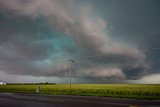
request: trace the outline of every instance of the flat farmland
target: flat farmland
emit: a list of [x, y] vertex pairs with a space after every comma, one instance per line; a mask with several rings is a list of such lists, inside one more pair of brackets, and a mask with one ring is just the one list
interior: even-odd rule
[[[72, 84], [71, 89], [71, 95], [84, 96], [90, 96], [107, 97], [126, 98], [140, 99], [144, 99], [159, 100], [160, 98], [160, 85], [147, 84], [141, 85], [143, 84]], [[69, 95], [69, 85], [67, 84], [46, 85], [36, 85], [32, 84], [34, 85], [0, 85], [0, 92], [4, 92], [19, 93], [38, 94], [46, 94], [63, 95]], [[39, 87], [39, 93], [36, 92], [37, 87]]]

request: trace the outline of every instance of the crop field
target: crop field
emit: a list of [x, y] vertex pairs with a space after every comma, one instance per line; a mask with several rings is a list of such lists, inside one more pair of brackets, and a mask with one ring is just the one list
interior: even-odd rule
[[[95, 96], [112, 97], [125, 98], [144, 99], [150, 99], [159, 100], [160, 98], [160, 85], [146, 85], [120, 84], [73, 84], [71, 90], [71, 95], [86, 96]], [[64, 95], [68, 95], [69, 93], [69, 85], [67, 84], [55, 84], [57, 85], [0, 85], [0, 92], [4, 92], [21, 93], [40, 94], [45, 94]], [[36, 90], [37, 86], [39, 86], [39, 93], [36, 92]]]

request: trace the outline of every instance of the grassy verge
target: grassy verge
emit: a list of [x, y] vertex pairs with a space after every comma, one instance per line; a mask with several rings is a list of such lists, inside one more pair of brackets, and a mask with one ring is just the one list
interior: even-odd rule
[[[71, 93], [72, 95], [87, 96], [97, 96], [110, 97], [127, 98], [142, 99], [146, 99], [159, 100], [160, 98], [160, 85], [141, 85], [123, 84], [73, 84], [72, 87]], [[40, 86], [40, 94], [47, 94], [64, 95], [68, 95], [69, 93], [69, 86], [66, 84], [58, 84], [56, 85], [0, 85], [0, 92], [4, 92], [21, 93], [25, 93], [36, 94], [36, 87], [39, 86]]]

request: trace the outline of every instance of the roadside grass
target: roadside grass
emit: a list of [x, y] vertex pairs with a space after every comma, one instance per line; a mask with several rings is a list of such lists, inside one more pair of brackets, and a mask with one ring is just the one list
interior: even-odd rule
[[[112, 97], [124, 98], [143, 99], [159, 100], [160, 98], [160, 85], [154, 85], [150, 84], [146, 85], [134, 84], [72, 84], [71, 95], [86, 96]], [[64, 95], [69, 95], [69, 85], [67, 84], [58, 84], [54, 85], [0, 85], [0, 92], [1, 92], [21, 93], [38, 94], [45, 94]], [[36, 93], [36, 90], [37, 86], [40, 86], [40, 90], [39, 88], [40, 93]]]

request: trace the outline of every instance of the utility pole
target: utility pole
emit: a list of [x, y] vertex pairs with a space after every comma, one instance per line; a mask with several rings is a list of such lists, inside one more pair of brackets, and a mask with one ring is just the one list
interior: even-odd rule
[[71, 59], [69, 59], [70, 70], [69, 73], [69, 94], [71, 94], [71, 84], [72, 72], [72, 62], [75, 62]]

